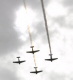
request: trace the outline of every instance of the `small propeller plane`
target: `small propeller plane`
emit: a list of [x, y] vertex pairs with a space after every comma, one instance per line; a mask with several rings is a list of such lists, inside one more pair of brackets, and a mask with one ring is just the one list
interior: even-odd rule
[[59, 59], [57, 58], [52, 58], [52, 55], [54, 54], [49, 54], [50, 58], [51, 59], [45, 59], [45, 60], [53, 62], [52, 61]]
[[33, 50], [33, 48], [34, 46], [29, 47], [32, 48], [32, 51], [28, 51], [25, 53], [32, 53], [33, 54], [41, 50]]
[[34, 66], [35, 70], [36, 71], [29, 72], [32, 73], [37, 74], [44, 71], [41, 71], [43, 70], [38, 71], [36, 66], [35, 68]]
[[20, 64], [24, 62], [25, 62], [25, 60], [21, 61], [20, 60], [19, 58], [21, 57], [17, 57], [18, 59], [18, 61], [13, 61], [13, 63], [17, 63]]

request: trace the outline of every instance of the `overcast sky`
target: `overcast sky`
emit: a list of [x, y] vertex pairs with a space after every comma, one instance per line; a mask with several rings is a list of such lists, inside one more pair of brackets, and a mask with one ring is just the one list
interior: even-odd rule
[[[43, 16], [41, 4], [41, 1], [39, 0], [27, 0], [25, 1], [27, 8], [27, 15], [25, 10], [23, 0], [0, 0], [0, 80], [39, 80], [73, 80], [73, 0], [44, 0], [44, 2], [46, 13], [48, 23], [48, 27], [50, 36], [52, 50], [53, 56], [58, 58], [59, 59], [53, 62], [52, 63], [44, 60], [45, 59], [49, 58], [49, 51], [47, 38], [46, 33]], [[33, 55], [31, 54], [27, 54], [26, 52], [27, 50], [31, 50], [30, 47], [30, 40], [28, 32], [28, 24], [30, 27], [30, 29], [32, 36], [33, 43], [35, 47], [35, 49], [39, 49], [41, 51], [35, 54], [36, 58], [36, 62], [38, 67], [38, 70], [43, 70], [43, 72], [38, 74], [39, 75], [31, 74], [30, 75], [30, 71], [34, 71], [34, 66]], [[26, 60], [26, 62], [21, 64], [21, 65], [11, 63], [16, 60], [17, 60], [16, 57], [19, 56], [21, 57], [21, 60]]]

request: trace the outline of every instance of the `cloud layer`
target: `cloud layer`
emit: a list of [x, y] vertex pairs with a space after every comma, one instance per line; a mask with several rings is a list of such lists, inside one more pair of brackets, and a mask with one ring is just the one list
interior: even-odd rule
[[20, 36], [18, 32], [15, 32], [17, 31], [13, 28], [15, 27], [14, 22], [16, 17], [15, 16], [15, 12], [19, 7], [22, 3], [19, 1], [15, 0], [11, 1], [13, 0], [4, 0], [6, 1], [3, 0], [1, 1], [0, 2], [0, 55], [4, 55], [3, 54], [5, 55], [7, 53], [13, 52], [17, 50], [22, 44], [22, 42], [19, 38], [19, 36]]

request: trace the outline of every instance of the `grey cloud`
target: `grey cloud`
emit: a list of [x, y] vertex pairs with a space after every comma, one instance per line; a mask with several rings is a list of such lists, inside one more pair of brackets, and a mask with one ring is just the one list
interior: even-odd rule
[[[33, 42], [34, 41], [35, 41], [39, 38], [41, 41], [45, 43], [47, 39], [46, 39], [45, 35], [46, 36], [45, 28], [43, 22], [41, 20], [40, 22], [36, 23], [33, 24], [33, 32], [31, 34]], [[27, 40], [29, 37], [28, 35], [28, 37]]]
[[16, 72], [8, 70], [9, 69], [3, 68], [0, 67], [0, 80], [19, 80], [16, 74]]
[[55, 18], [53, 18], [54, 23], [58, 23], [61, 27], [64, 27], [72, 29], [73, 27], [73, 22], [72, 24], [73, 19], [72, 21], [72, 15], [71, 14], [73, 13], [69, 14], [66, 16], [59, 17]]
[[12, 28], [10, 27], [5, 27], [7, 26], [3, 27], [0, 27], [0, 34], [1, 32], [0, 37], [0, 54], [2, 55], [4, 53], [8, 53], [12, 51], [16, 51], [21, 45], [22, 44], [21, 40], [20, 40], [18, 35], [16, 31]]
[[[30, 32], [32, 27], [33, 29], [33, 30], [31, 34], [32, 40], [35, 41], [36, 41], [39, 37], [41, 41], [45, 42], [46, 39], [43, 38], [47, 38], [45, 36], [46, 34], [44, 25], [42, 21], [41, 21], [37, 23], [33, 23], [33, 27], [30, 26]], [[30, 40], [29, 36], [28, 36], [25, 42], [25, 45], [29, 43], [26, 42], [29, 42], [29, 38]]]
[[72, 22], [71, 18], [72, 17], [67, 18], [69, 19], [67, 20], [71, 20], [69, 23], [69, 21], [67, 23], [66, 18], [66, 17], [70, 16], [71, 13], [72, 15], [73, 11], [73, 0], [63, 0], [62, 3], [63, 6], [65, 6], [63, 7], [67, 9], [67, 15], [60, 16], [56, 18], [52, 18], [52, 20], [54, 23], [58, 23], [61, 27], [71, 28], [73, 28], [72, 26], [73, 26], [73, 24], [71, 22]]
[[[27, 0], [26, 3], [27, 6], [31, 7], [34, 11], [37, 10], [37, 12], [41, 10], [41, 0]], [[45, 1], [47, 0], [43, 0], [46, 7], [47, 5], [48, 4], [50, 0]]]
[[0, 0], [0, 55], [3, 55], [5, 52], [5, 54], [10, 52], [15, 51], [22, 45], [22, 42], [19, 38], [20, 34], [19, 36], [20, 33], [16, 32], [16, 30], [14, 28], [14, 22], [16, 17], [15, 16], [15, 12], [19, 7], [20, 6], [22, 5], [22, 2], [18, 0], [19, 1], [15, 0]]
[[73, 7], [73, 0], [63, 0], [64, 5], [70, 7], [68, 6]]
[[49, 77], [50, 77], [50, 80], [65, 80], [69, 77], [64, 74], [60, 74], [53, 72], [52, 71]]
[[53, 71], [49, 72], [45, 72], [44, 70], [44, 74], [40, 75], [44, 77], [42, 77], [43, 79], [44, 80], [72, 80], [73, 79], [72, 74], [72, 73], [68, 75], [65, 73], [60, 73]]
[[35, 26], [33, 27], [34, 29], [34, 33], [35, 31], [37, 36], [41, 35], [45, 33], [45, 29], [44, 25], [42, 21], [40, 21], [40, 22], [32, 26]]
[[67, 9], [68, 7], [69, 13], [72, 12], [73, 12], [73, 0], [63, 0], [63, 4]]
[[[47, 36], [46, 32], [45, 25], [44, 21], [41, 21], [35, 24], [35, 22], [33, 26], [34, 31], [32, 33], [32, 37], [34, 41], [38, 38], [44, 43], [42, 44], [46, 44], [48, 41], [47, 40]], [[49, 29], [49, 34], [51, 39], [57, 32], [57, 30], [55, 29], [53, 30]]]
[[72, 74], [73, 72], [69, 74], [68, 75], [65, 73], [57, 73], [53, 71], [54, 72], [51, 72], [49, 77], [50, 79], [51, 80], [72, 80], [73, 79], [73, 75]]
[[66, 25], [65, 24], [65, 16], [60, 16], [62, 17], [53, 18], [53, 21], [58, 23], [62, 26]]

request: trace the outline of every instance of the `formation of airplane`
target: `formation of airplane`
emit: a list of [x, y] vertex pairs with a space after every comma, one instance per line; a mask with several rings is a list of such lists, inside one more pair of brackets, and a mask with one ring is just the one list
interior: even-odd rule
[[52, 58], [52, 55], [54, 54], [49, 54], [50, 58], [51, 59], [45, 59], [45, 60], [53, 62], [52, 61], [59, 59], [57, 58]]
[[13, 63], [16, 63], [20, 64], [26, 61], [24, 60], [20, 61], [20, 59], [19, 58], [21, 57], [16, 57], [18, 58], [18, 61], [13, 61]]
[[41, 71], [43, 70], [38, 71], [36, 66], [35, 68], [34, 66], [35, 70], [36, 71], [29, 72], [32, 73], [37, 74], [44, 71]]
[[41, 50], [33, 50], [34, 46], [30, 46], [31, 49], [32, 47], [32, 51], [28, 51], [25, 53], [32, 53], [33, 54], [40, 51]]
[[[48, 40], [48, 42], [50, 50], [50, 55], [49, 53], [50, 59], [44, 59], [47, 61], [51, 61], [51, 62], [58, 59], [59, 58], [52, 58], [52, 54], [53, 55], [51, 51], [50, 39], [49, 34], [47, 22], [45, 10], [43, 2], [43, 0], [41, 0], [42, 7], [43, 13], [45, 24], [46, 31]], [[30, 48], [33, 50], [29, 51], [25, 52], [28, 53], [32, 53], [33, 54], [40, 51], [41, 50], [36, 50], [32, 49], [34, 48], [34, 46], [30, 46]], [[30, 73], [38, 74], [39, 73], [44, 71], [40, 70], [38, 72], [37, 67], [34, 67], [35, 71], [31, 71]], [[21, 57], [16, 57], [18, 58], [18, 61], [13, 61], [13, 63], [17, 63], [20, 64], [26, 61], [24, 60], [20, 61], [20, 59], [19, 58]], [[32, 41], [30, 32], [29, 31], [30, 39]]]

